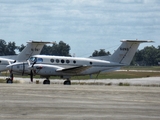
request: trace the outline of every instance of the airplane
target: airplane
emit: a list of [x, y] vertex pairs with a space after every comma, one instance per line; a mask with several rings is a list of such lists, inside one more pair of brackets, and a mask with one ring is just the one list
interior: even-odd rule
[[121, 40], [122, 43], [118, 49], [110, 56], [92, 57], [88, 58], [74, 57], [56, 56], [40, 55], [33, 55], [33, 56], [29, 58], [27, 62], [18, 62], [7, 66], [7, 69], [22, 74], [30, 75], [31, 82], [33, 82], [33, 75], [39, 75], [46, 78], [47, 79], [43, 81], [43, 84], [50, 84], [49, 76], [59, 76], [64, 79], [67, 79], [64, 81], [64, 85], [71, 85], [70, 77], [73, 76], [90, 75], [94, 74], [98, 74], [102, 72], [108, 72], [112, 71], [117, 70], [124, 66], [130, 65], [131, 62], [140, 44], [141, 43], [154, 42], [150, 40]]
[[[40, 54], [41, 51], [44, 45], [47, 44], [54, 43], [52, 42], [35, 41], [29, 41], [25, 48], [17, 55], [4, 56], [0, 56], [0, 72], [5, 71], [7, 71], [8, 70], [6, 66], [10, 64], [12, 64], [18, 62], [24, 62], [28, 60], [31, 56]], [[6, 78], [7, 82], [6, 80], [7, 83], [12, 83], [13, 81], [13, 75], [11, 70], [10, 72], [10, 78]]]

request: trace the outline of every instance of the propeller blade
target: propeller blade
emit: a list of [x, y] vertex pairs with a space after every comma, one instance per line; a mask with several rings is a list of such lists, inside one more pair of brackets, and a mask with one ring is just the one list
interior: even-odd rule
[[31, 70], [30, 75], [30, 79], [32, 83], [33, 81], [33, 71]]
[[10, 72], [10, 79], [13, 80], [13, 74], [11, 69]]
[[29, 60], [27, 60], [28, 66], [30, 66], [31, 65]]
[[36, 62], [35, 61], [32, 65], [32, 67], [33, 67]]
[[8, 61], [8, 64], [11, 65], [11, 61]]
[[34, 67], [33, 69], [35, 62], [36, 64], [36, 60], [31, 66], [31, 64], [29, 60], [27, 60], [28, 64], [28, 67], [31, 69], [30, 74], [30, 79], [32, 83], [33, 81], [33, 71]]

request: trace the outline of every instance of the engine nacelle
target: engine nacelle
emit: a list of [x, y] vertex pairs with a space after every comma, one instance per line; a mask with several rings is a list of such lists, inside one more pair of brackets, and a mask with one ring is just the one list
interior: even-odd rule
[[11, 64], [6, 67], [8, 71], [9, 70], [12, 71], [14, 73], [19, 74], [23, 74], [21, 75], [25, 74], [29, 74], [30, 72], [29, 66], [27, 62], [19, 62]]
[[57, 70], [59, 69], [63, 69], [64, 68], [55, 65], [51, 65], [41, 64], [36, 64], [32, 66], [32, 68], [34, 71], [34, 73], [40, 75], [45, 76], [56, 75], [57, 74]]
[[55, 65], [39, 64], [34, 64], [30, 65], [26, 62], [16, 62], [18, 63], [14, 63], [12, 64], [7, 66], [7, 69], [13, 72], [13, 73], [25, 75], [23, 74], [30, 74], [30, 73], [32, 70], [34, 75], [38, 74], [36, 75], [48, 76], [53, 75], [57, 75], [57, 70], [62, 69], [64, 68]]

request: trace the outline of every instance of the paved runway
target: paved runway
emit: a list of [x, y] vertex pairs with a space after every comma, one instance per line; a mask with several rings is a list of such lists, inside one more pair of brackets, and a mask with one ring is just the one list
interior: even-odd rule
[[42, 120], [81, 120], [114, 120], [160, 120], [160, 87], [153, 87], [119, 86], [90, 85], [77, 85], [65, 86], [61, 84], [57, 85], [53, 84], [49, 85], [35, 84], [0, 84], [0, 120], [37, 120], [35, 119]]

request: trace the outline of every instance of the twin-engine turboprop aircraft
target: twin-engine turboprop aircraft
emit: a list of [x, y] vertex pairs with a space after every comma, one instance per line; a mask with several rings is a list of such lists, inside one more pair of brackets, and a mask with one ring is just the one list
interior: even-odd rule
[[89, 58], [69, 57], [55, 56], [39, 55], [35, 55], [31, 57], [30, 58], [27, 62], [18, 62], [7, 66], [8, 69], [12, 71], [23, 75], [24, 74], [30, 75], [31, 79], [32, 82], [33, 80], [33, 75], [38, 75], [42, 76], [46, 78], [46, 80], [44, 80], [43, 84], [50, 84], [49, 76], [61, 76], [59, 77], [64, 78], [68, 79], [64, 81], [65, 86], [66, 84], [70, 85], [71, 84], [70, 77], [73, 76], [87, 75], [96, 74], [102, 72], [106, 72], [116, 70], [123, 66], [129, 65], [140, 43], [150, 42], [154, 42], [153, 41], [139, 40], [123, 40], [122, 43], [118, 49], [111, 56], [95, 57]]
[[[22, 62], [26, 62], [31, 56], [40, 54], [41, 51], [44, 45], [47, 44], [51, 43], [51, 42], [35, 41], [29, 41], [25, 48], [17, 55], [4, 56], [0, 56], [0, 72], [8, 70], [6, 66], [10, 64]], [[13, 78], [12, 69], [10, 72], [10, 77], [12, 77], [5, 80], [7, 80], [6, 82], [8, 83], [12, 83]]]

